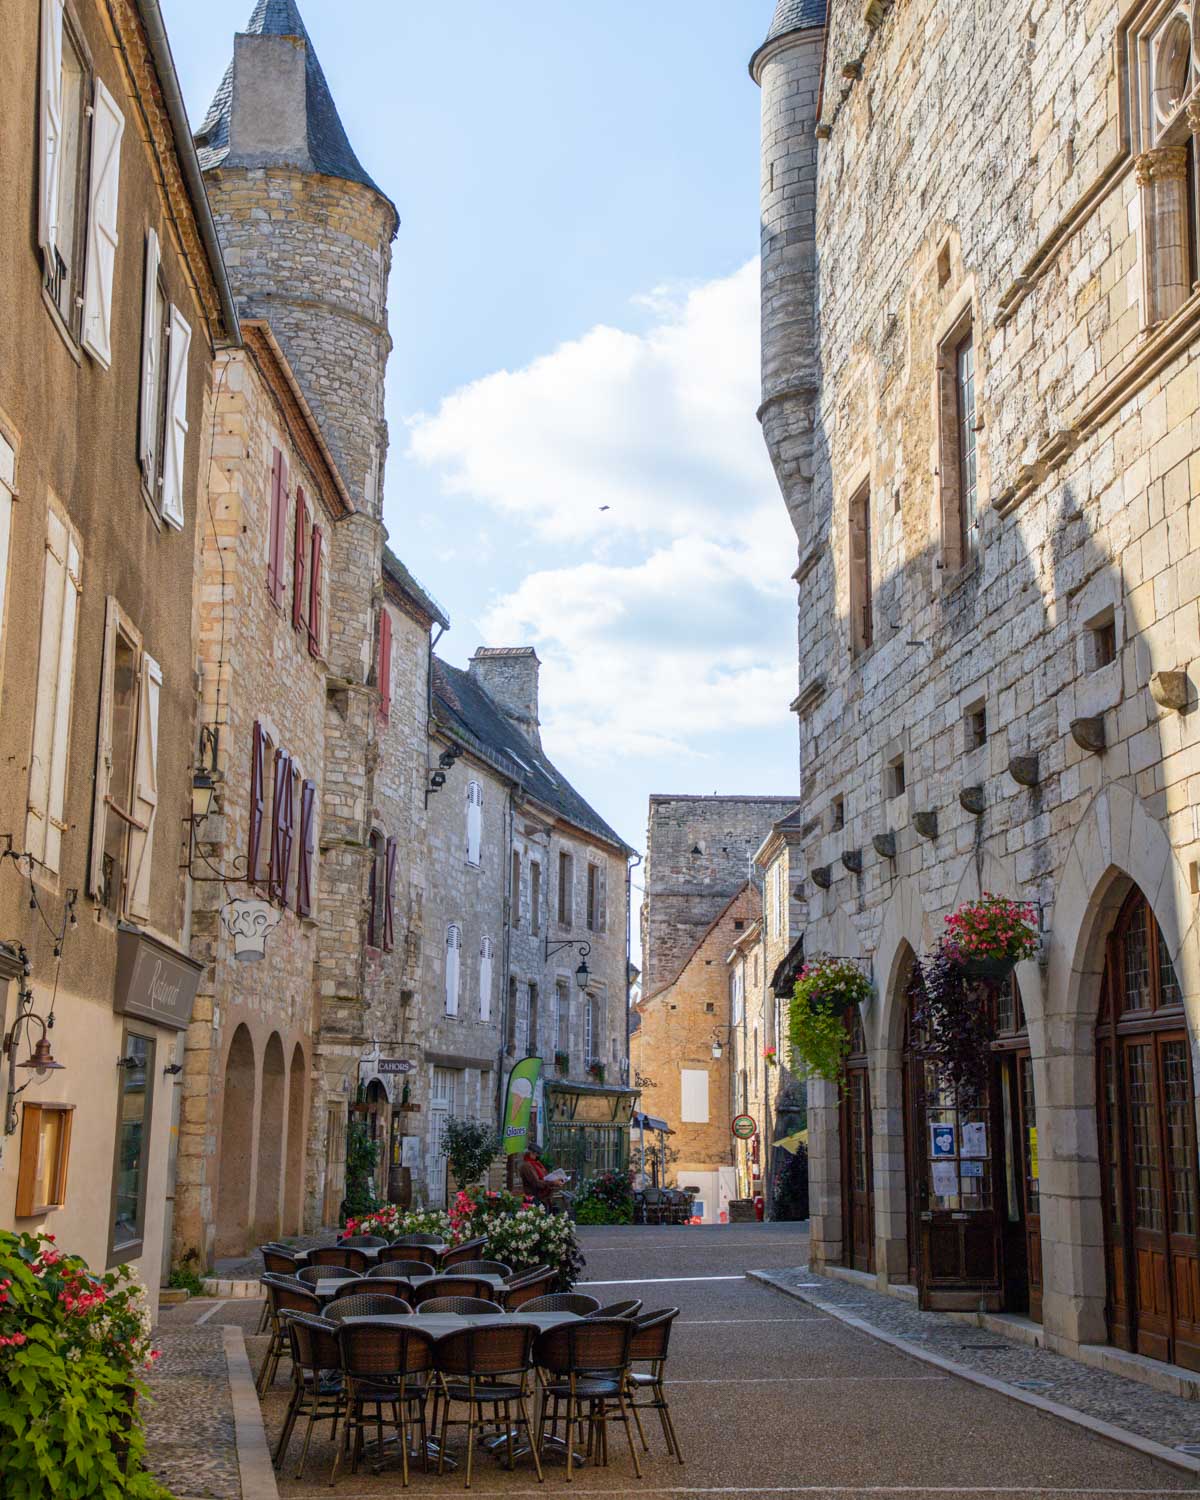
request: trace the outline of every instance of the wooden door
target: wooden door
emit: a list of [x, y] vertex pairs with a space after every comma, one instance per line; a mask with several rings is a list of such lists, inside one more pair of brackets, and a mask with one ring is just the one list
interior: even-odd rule
[[853, 1060], [848, 1064], [841, 1104], [842, 1182], [844, 1263], [856, 1269], [874, 1271], [874, 1218], [869, 1071], [865, 1059], [860, 1062]]
[[1157, 1039], [1159, 1084], [1161, 1095], [1162, 1155], [1164, 1170], [1168, 1235], [1169, 1277], [1173, 1318], [1173, 1362], [1200, 1371], [1200, 1231], [1197, 1200], [1197, 1153], [1190, 1045], [1186, 1032], [1160, 1034]]

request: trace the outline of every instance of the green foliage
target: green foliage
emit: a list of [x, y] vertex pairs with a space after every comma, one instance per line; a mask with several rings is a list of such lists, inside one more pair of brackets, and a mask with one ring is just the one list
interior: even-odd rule
[[844, 1017], [851, 1008], [868, 1000], [873, 992], [870, 983], [857, 964], [849, 960], [822, 956], [804, 965], [797, 980], [790, 1009], [788, 1034], [794, 1060], [799, 1061], [808, 1074], [832, 1081], [840, 1081], [850, 1042]]
[[632, 1223], [634, 1206], [632, 1185], [628, 1173], [608, 1171], [584, 1181], [574, 1205], [574, 1216], [577, 1223], [587, 1225]]
[[204, 1289], [202, 1280], [191, 1266], [177, 1265], [170, 1271], [167, 1284], [170, 1288], [185, 1290], [194, 1296], [203, 1295]]
[[463, 1187], [478, 1183], [485, 1175], [501, 1148], [500, 1138], [495, 1129], [480, 1121], [452, 1117], [447, 1120], [442, 1152], [448, 1159], [449, 1166], [458, 1184]]
[[351, 1217], [360, 1217], [376, 1209], [379, 1205], [374, 1186], [374, 1178], [379, 1158], [379, 1146], [371, 1137], [366, 1123], [359, 1119], [351, 1119], [347, 1134], [346, 1175], [346, 1193], [342, 1208], [342, 1217], [345, 1222]]

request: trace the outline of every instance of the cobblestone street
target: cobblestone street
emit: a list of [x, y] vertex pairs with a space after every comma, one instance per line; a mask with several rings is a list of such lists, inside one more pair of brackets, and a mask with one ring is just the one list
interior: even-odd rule
[[[603, 1300], [640, 1296], [648, 1308], [680, 1306], [670, 1357], [670, 1398], [686, 1461], [682, 1468], [667, 1458], [658, 1428], [646, 1428], [651, 1448], [637, 1482], [620, 1431], [613, 1433], [610, 1467], [579, 1472], [575, 1488], [602, 1495], [801, 1495], [856, 1500], [860, 1497], [1054, 1496], [1059, 1500], [1163, 1496], [1197, 1489], [1195, 1476], [920, 1360], [798, 1297], [814, 1298], [909, 1342], [923, 1340], [937, 1354], [999, 1378], [1037, 1382], [1039, 1394], [1170, 1446], [1198, 1438], [1200, 1415], [1193, 1404], [1037, 1350], [1021, 1348], [940, 1315], [919, 1314], [896, 1300], [803, 1273], [808, 1239], [799, 1225], [738, 1225], [721, 1228], [584, 1229], [585, 1283]], [[161, 1333], [166, 1354], [154, 1381], [159, 1400], [151, 1421], [153, 1465], [178, 1496], [193, 1500], [259, 1500], [273, 1491], [238, 1480], [231, 1405], [219, 1374], [223, 1324], [243, 1327], [255, 1368], [264, 1343], [255, 1336], [258, 1302], [199, 1299], [165, 1314]], [[328, 1430], [312, 1445], [304, 1480], [296, 1481], [297, 1442], [277, 1491], [286, 1499], [329, 1494]], [[509, 1473], [485, 1458], [476, 1469], [472, 1493], [481, 1496], [537, 1493], [532, 1467]], [[344, 1500], [390, 1495], [400, 1488], [397, 1468], [373, 1476], [366, 1467], [357, 1477], [343, 1476], [334, 1492]], [[275, 1439], [285, 1407], [284, 1374], [265, 1403], [266, 1436]], [[412, 1492], [459, 1492], [462, 1475], [428, 1476], [415, 1471]], [[792, 1286], [795, 1296], [746, 1276], [758, 1269]], [[547, 1489], [565, 1485], [562, 1468], [550, 1466]]]

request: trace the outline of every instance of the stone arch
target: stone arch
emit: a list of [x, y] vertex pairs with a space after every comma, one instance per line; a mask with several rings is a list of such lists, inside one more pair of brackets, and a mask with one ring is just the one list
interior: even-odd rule
[[301, 1233], [303, 1228], [303, 1182], [304, 1178], [307, 1066], [302, 1046], [297, 1042], [294, 1046], [288, 1076], [287, 1131], [286, 1161], [284, 1183], [283, 1229], [286, 1234]]
[[282, 1042], [278, 1032], [271, 1032], [263, 1056], [260, 1101], [254, 1224], [256, 1238], [273, 1239], [280, 1233], [280, 1221], [285, 1121], [286, 1067]]
[[1192, 44], [1191, 27], [1185, 13], [1181, 10], [1165, 26], [1155, 47], [1153, 60], [1154, 80], [1154, 107], [1159, 122], [1164, 124], [1170, 119], [1188, 91], [1192, 62]]
[[255, 1115], [256, 1087], [254, 1046], [248, 1028], [242, 1023], [236, 1028], [227, 1054], [224, 1076], [220, 1152], [218, 1172], [215, 1253], [219, 1256], [240, 1254], [246, 1248], [253, 1169], [252, 1141]]

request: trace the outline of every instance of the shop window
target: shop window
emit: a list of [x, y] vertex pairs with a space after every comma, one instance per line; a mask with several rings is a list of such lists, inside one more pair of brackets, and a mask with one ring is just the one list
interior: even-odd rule
[[127, 1032], [124, 1041], [118, 1083], [117, 1134], [113, 1186], [112, 1230], [109, 1262], [134, 1258], [141, 1253], [145, 1218], [154, 1072], [155, 1042], [147, 1037]]
[[66, 1204], [67, 1180], [74, 1105], [27, 1103], [23, 1108], [21, 1145], [15, 1213], [16, 1218], [36, 1217]]

